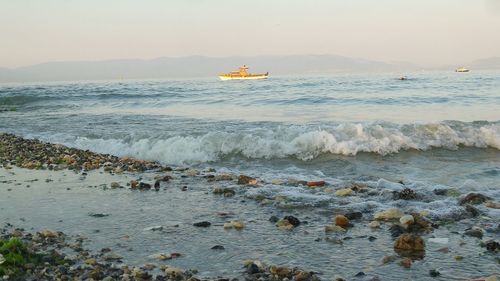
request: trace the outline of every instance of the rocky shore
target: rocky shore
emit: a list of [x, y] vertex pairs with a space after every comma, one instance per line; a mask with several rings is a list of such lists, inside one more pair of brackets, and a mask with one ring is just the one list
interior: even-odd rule
[[[429, 251], [436, 251], [445, 255], [451, 251], [448, 245], [449, 238], [433, 234], [444, 227], [453, 227], [449, 234], [458, 237], [474, 238], [474, 246], [490, 263], [500, 264], [500, 246], [498, 238], [500, 227], [497, 217], [487, 218], [481, 209], [498, 210], [500, 206], [497, 198], [492, 198], [479, 192], [459, 193], [455, 190], [434, 190], [433, 196], [456, 198], [456, 205], [459, 212], [453, 218], [432, 216], [425, 212], [416, 212], [404, 208], [404, 202], [432, 202], [432, 197], [405, 186], [402, 181], [396, 190], [379, 189], [358, 183], [337, 184], [315, 179], [310, 181], [290, 179], [267, 180], [256, 177], [219, 173], [212, 169], [201, 171], [196, 169], [163, 166], [159, 163], [96, 153], [19, 137], [9, 134], [0, 134], [0, 164], [4, 170], [14, 166], [25, 169], [48, 170], [71, 170], [83, 175], [89, 171], [98, 170], [111, 174], [130, 174], [134, 179], [125, 183], [111, 182], [110, 188], [128, 187], [132, 190], [144, 190], [158, 191], [166, 188], [167, 183], [174, 183], [184, 191], [189, 189], [182, 179], [190, 178], [210, 187], [211, 195], [225, 200], [240, 199], [243, 203], [246, 198], [255, 200], [262, 206], [273, 206], [287, 210], [295, 203], [283, 195], [267, 195], [265, 187], [298, 187], [310, 190], [312, 194], [327, 194], [341, 203], [352, 198], [370, 198], [376, 196], [401, 203], [399, 208], [395, 207], [376, 212], [369, 210], [350, 210], [338, 208], [328, 211], [329, 222], [322, 224], [321, 235], [314, 241], [337, 245], [343, 245], [353, 239], [352, 231], [362, 232], [370, 242], [384, 238], [392, 241], [385, 246], [394, 254], [384, 256], [380, 261], [381, 265], [396, 264], [402, 268], [411, 269], [414, 263], [424, 260]], [[142, 266], [126, 266], [121, 263], [123, 257], [114, 253], [109, 247], [96, 252], [84, 248], [83, 244], [86, 238], [82, 236], [73, 236], [47, 229], [42, 229], [31, 233], [7, 223], [0, 231], [0, 279], [13, 280], [200, 280], [196, 270], [186, 270], [171, 266], [146, 263]], [[284, 280], [309, 281], [318, 280], [322, 277], [320, 272], [303, 270], [297, 267], [268, 265], [258, 260], [248, 260], [241, 265], [240, 277], [246, 280]], [[315, 231], [305, 218], [298, 215], [285, 214], [281, 216], [271, 215], [267, 221], [258, 223], [270, 223], [279, 231], [286, 232], [303, 231], [307, 234]], [[246, 222], [239, 219], [231, 219], [220, 225], [225, 231], [246, 231]], [[436, 267], [420, 275], [422, 281], [441, 277], [441, 269]], [[385, 280], [381, 277], [367, 275], [360, 264], [360, 271], [353, 277], [357, 280]], [[214, 224], [211, 220], [188, 222], [196, 229], [211, 228]], [[153, 257], [158, 260], [174, 259], [183, 253], [164, 253]], [[476, 276], [481, 280], [497, 280], [496, 272], [491, 272], [491, 276]], [[443, 245], [437, 249], [429, 249], [429, 243]], [[222, 276], [214, 279], [222, 281], [234, 278]], [[224, 250], [223, 246], [217, 244], [213, 250]], [[227, 213], [219, 212], [220, 217], [232, 217]], [[333, 280], [351, 280], [338, 276]], [[456, 254], [455, 260], [459, 261], [464, 258]], [[161, 226], [150, 231], [163, 230]], [[9, 186], [8, 180], [0, 183]], [[96, 213], [96, 217], [107, 215]], [[18, 255], [16, 260], [12, 258], [14, 254]]]
[[106, 154], [100, 154], [89, 151], [72, 148], [57, 144], [52, 144], [33, 139], [26, 139], [10, 134], [0, 134], [0, 163], [13, 165], [24, 168], [31, 169], [47, 169], [52, 170], [69, 169], [78, 171], [83, 170], [93, 170], [103, 168], [107, 171], [120, 172], [127, 171], [134, 172], [138, 172], [155, 169], [168, 169], [168, 167], [163, 167], [159, 163], [128, 158], [121, 158]]
[[[112, 252], [111, 248], [104, 248], [99, 252], [93, 253], [82, 245], [86, 238], [81, 236], [71, 237], [61, 232], [45, 229], [35, 233], [31, 233], [19, 228], [15, 228], [7, 223], [0, 231], [0, 280], [58, 280], [62, 281], [71, 280], [102, 280], [106, 281], [119, 280], [178, 280], [201, 281], [196, 276], [196, 270], [183, 270], [179, 268], [163, 265], [158, 268], [155, 264], [147, 263], [140, 267], [131, 267], [121, 264], [122, 257]], [[321, 280], [312, 272], [303, 271], [297, 268], [290, 268], [281, 266], [268, 266], [258, 261], [249, 260], [242, 267], [247, 280], [279, 280], [314, 281]], [[231, 279], [221, 277], [213, 280], [223, 281]], [[173, 257], [159, 256], [156, 259], [167, 259]]]

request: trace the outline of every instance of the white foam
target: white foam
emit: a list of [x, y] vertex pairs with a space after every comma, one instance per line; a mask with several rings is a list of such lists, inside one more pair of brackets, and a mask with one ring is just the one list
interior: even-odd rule
[[466, 146], [484, 148], [488, 147], [500, 149], [500, 123], [490, 123], [480, 126], [473, 123], [467, 123], [449, 124], [445, 122], [441, 123], [400, 125], [391, 123], [341, 124], [325, 128], [320, 128], [308, 126], [283, 126], [269, 129], [257, 128], [249, 129], [238, 132], [211, 132], [198, 136], [174, 136], [162, 139], [148, 138], [127, 140], [111, 139], [94, 139], [83, 137], [49, 138], [50, 141], [62, 143], [71, 146], [103, 153], [109, 153], [121, 156], [129, 156], [171, 164], [191, 164], [215, 161], [227, 155], [239, 154], [245, 157], [256, 159], [260, 158], [264, 159], [294, 157], [301, 160], [307, 161], [315, 158], [322, 154], [356, 155], [361, 152], [367, 152], [385, 155], [409, 149], [426, 150], [436, 147], [441, 147], [449, 149], [456, 149], [460, 146]]

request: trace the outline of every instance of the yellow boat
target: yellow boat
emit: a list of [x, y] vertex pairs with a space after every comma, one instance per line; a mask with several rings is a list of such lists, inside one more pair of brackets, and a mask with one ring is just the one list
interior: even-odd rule
[[222, 81], [229, 80], [251, 80], [264, 79], [268, 78], [269, 73], [267, 71], [266, 73], [252, 74], [247, 71], [248, 67], [246, 65], [242, 65], [244, 66], [239, 67], [239, 71], [235, 71], [227, 73], [220, 74], [219, 77]]
[[470, 70], [464, 67], [461, 67], [457, 69], [456, 68], [455, 72], [469, 72]]

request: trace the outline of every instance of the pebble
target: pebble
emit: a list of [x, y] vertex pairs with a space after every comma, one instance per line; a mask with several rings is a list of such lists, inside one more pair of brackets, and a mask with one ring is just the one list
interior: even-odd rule
[[255, 185], [257, 184], [257, 180], [254, 178], [244, 175], [240, 175], [238, 179], [238, 184], [243, 185]]
[[438, 270], [434, 269], [433, 269], [429, 271], [429, 275], [432, 277], [437, 277], [441, 275], [441, 274]]
[[465, 231], [464, 234], [468, 236], [475, 237], [481, 239], [482, 239], [483, 235], [483, 231], [482, 229], [477, 227], [472, 227], [474, 228]]
[[188, 176], [193, 177], [198, 175], [201, 173], [198, 170], [194, 169], [189, 169], [185, 171], [185, 174]]
[[411, 215], [405, 215], [400, 218], [400, 222], [403, 226], [407, 226], [413, 224], [414, 222], [414, 217]]
[[348, 212], [350, 213], [346, 213], [345, 216], [347, 218], [350, 220], [352, 220], [361, 219], [363, 215], [362, 212]]
[[207, 221], [203, 221], [201, 222], [197, 222], [193, 224], [193, 226], [198, 227], [208, 227], [212, 224], [211, 223]]
[[294, 227], [288, 220], [282, 219], [283, 220], [279, 220], [276, 224], [276, 225], [279, 229], [286, 230], [290, 230], [294, 228]]
[[225, 250], [225, 247], [221, 245], [216, 245], [210, 248], [213, 250]]
[[423, 239], [419, 236], [412, 234], [403, 234], [398, 237], [394, 244], [394, 248], [395, 250], [416, 251], [424, 251], [425, 249], [425, 243]]
[[459, 200], [459, 204], [461, 205], [470, 204], [479, 204], [484, 202], [490, 199], [490, 198], [482, 194], [478, 193], [470, 193], [468, 194]]
[[371, 228], [380, 228], [380, 222], [376, 221], [373, 221], [371, 222], [367, 225]]
[[325, 185], [326, 184], [325, 181], [310, 181], [305, 184], [309, 187], [321, 187]]
[[381, 212], [375, 213], [374, 218], [377, 220], [385, 220], [398, 219], [405, 215], [404, 214], [400, 209], [395, 208], [391, 208], [389, 209]]
[[301, 223], [299, 219], [293, 216], [286, 216], [282, 219], [286, 220], [295, 227], [297, 227]]
[[240, 221], [235, 220], [228, 223], [225, 223], [223, 227], [225, 228], [223, 229], [229, 229], [233, 228], [239, 230], [243, 229], [246, 226]]
[[353, 191], [351, 188], [344, 188], [346, 189], [342, 189], [338, 190], [334, 193], [335, 195], [340, 197], [344, 196], [348, 196], [352, 195]]
[[489, 240], [485, 242], [484, 245], [486, 247], [487, 251], [493, 252], [497, 252], [500, 251], [500, 243], [496, 241], [492, 240]]
[[348, 218], [343, 215], [336, 215], [335, 218], [335, 224], [338, 226], [345, 227], [350, 226], [350, 222]]
[[415, 191], [409, 188], [404, 188], [402, 191], [398, 192], [395, 193], [396, 200], [397, 199], [408, 200], [412, 200], [417, 199], [417, 195]]

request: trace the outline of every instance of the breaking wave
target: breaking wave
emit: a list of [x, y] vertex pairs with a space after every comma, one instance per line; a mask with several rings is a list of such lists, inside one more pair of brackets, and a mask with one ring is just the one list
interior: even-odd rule
[[216, 161], [230, 155], [238, 155], [252, 159], [294, 158], [306, 161], [314, 159], [324, 154], [355, 155], [362, 152], [386, 155], [406, 150], [418, 150], [423, 151], [435, 148], [443, 148], [453, 150], [459, 149], [460, 146], [471, 147], [500, 149], [500, 122], [480, 122], [466, 123], [453, 121], [439, 123], [423, 124], [409, 124], [401, 125], [390, 123], [383, 123], [355, 124], [349, 123], [326, 127], [316, 126], [280, 126], [272, 128], [251, 129], [232, 132], [210, 132], [196, 136], [192, 135], [161, 137], [115, 139], [100, 139], [84, 137], [57, 136], [41, 137], [41, 139], [52, 142], [56, 142], [83, 149], [123, 156], [130, 156], [142, 159], [154, 160], [169, 164], [191, 164]]

